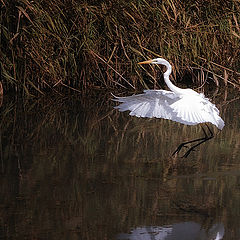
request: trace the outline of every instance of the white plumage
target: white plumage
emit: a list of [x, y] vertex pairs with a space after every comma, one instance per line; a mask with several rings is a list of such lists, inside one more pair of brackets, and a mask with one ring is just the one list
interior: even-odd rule
[[201, 92], [200, 94], [191, 89], [182, 89], [177, 87], [169, 80], [169, 76], [171, 73], [171, 66], [169, 62], [161, 58], [150, 60], [139, 63], [140, 64], [145, 64], [149, 63], [156, 64], [161, 64], [166, 66], [167, 70], [164, 74], [164, 78], [165, 82], [171, 91], [161, 90], [145, 90], [144, 93], [125, 97], [115, 97], [114, 101], [120, 102], [121, 104], [115, 107], [117, 109], [122, 112], [125, 111], [130, 111], [130, 116], [153, 118], [162, 118], [167, 119], [188, 125], [195, 125], [201, 123], [209, 122], [216, 126], [221, 131], [224, 126], [224, 122], [219, 115], [219, 111], [214, 104], [212, 104]]

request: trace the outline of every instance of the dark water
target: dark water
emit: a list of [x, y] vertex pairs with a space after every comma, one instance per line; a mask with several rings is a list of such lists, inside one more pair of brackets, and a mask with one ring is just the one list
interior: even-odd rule
[[168, 239], [240, 239], [240, 104], [239, 93], [227, 91], [215, 98], [226, 125], [221, 132], [214, 128], [215, 137], [192, 152], [187, 159], [177, 156], [171, 157], [171, 154], [181, 142], [203, 136], [201, 126], [186, 126], [166, 120], [156, 119], [149, 120], [131, 117], [126, 113], [120, 113], [111, 108], [116, 104], [111, 102], [109, 94], [83, 97], [77, 96], [70, 98], [45, 97], [41, 99], [25, 101], [5, 98], [1, 108], [0, 163], [0, 239], [141, 239]]

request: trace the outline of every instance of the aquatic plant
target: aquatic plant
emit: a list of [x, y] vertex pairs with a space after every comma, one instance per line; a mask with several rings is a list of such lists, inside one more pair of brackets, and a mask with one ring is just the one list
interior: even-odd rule
[[[14, 90], [29, 95], [38, 93], [43, 94], [48, 90], [62, 92], [64, 88], [80, 91], [92, 88], [112, 89], [121, 87], [129, 89], [147, 87], [157, 87], [156, 78], [156, 73], [150, 69], [143, 70], [137, 66], [136, 62], [150, 57], [161, 56], [167, 59], [175, 66], [174, 71], [175, 80], [180, 82], [187, 77], [192, 82], [199, 86], [208, 80], [213, 82], [217, 85], [232, 85], [239, 88], [240, 82], [239, 44], [240, 40], [240, 4], [238, 0], [224, 1], [215, 0], [207, 1], [180, 1], [176, 0], [160, 1], [153, 0], [149, 1], [139, 0], [126, 1], [122, 0], [114, 1], [107, 0], [97, 1], [91, 0], [79, 1], [75, 0], [69, 1], [61, 0], [45, 1], [14, 0], [10, 1], [2, 0], [2, 4], [0, 16], [1, 22], [1, 42], [0, 46], [1, 62], [1, 81], [5, 90]], [[150, 76], [147, 81], [146, 75]]]

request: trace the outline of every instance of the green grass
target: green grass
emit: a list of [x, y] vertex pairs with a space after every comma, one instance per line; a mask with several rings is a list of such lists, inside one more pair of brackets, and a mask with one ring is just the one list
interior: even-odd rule
[[80, 91], [91, 88], [112, 89], [121, 87], [129, 89], [137, 88], [156, 87], [157, 69], [142, 69], [136, 63], [145, 59], [161, 56], [168, 60], [174, 65], [173, 74], [176, 81], [180, 83], [186, 75], [198, 86], [208, 78], [218, 85], [232, 85], [239, 88], [240, 84], [240, 65], [239, 60], [240, 50], [240, 4], [238, 0], [224, 1], [191, 1], [183, 2], [175, 0], [159, 1], [154, 0], [148, 1], [141, 0], [125, 1], [121, 0], [117, 1], [66, 1], [61, 0], [49, 1], [44, 0], [40, 1], [17, 0], [9, 1], [3, 0], [1, 15], [1, 45], [0, 49], [2, 82], [4, 90], [14, 90], [29, 95], [43, 94], [48, 91], [55, 91], [62, 92], [65, 88]]

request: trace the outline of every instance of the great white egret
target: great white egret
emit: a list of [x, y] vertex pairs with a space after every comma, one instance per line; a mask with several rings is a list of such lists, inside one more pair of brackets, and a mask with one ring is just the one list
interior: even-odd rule
[[[140, 62], [138, 64], [160, 64], [166, 66], [167, 70], [164, 74], [164, 80], [168, 87], [172, 91], [162, 90], [144, 90], [144, 93], [125, 97], [115, 97], [114, 101], [122, 103], [114, 108], [122, 112], [127, 110], [130, 111], [129, 115], [138, 117], [155, 118], [162, 118], [167, 119], [187, 125], [195, 125], [201, 123], [211, 123], [221, 130], [224, 128], [224, 122], [219, 115], [219, 111], [215, 105], [210, 102], [208, 98], [205, 97], [203, 93], [198, 93], [190, 88], [183, 89], [176, 86], [170, 81], [169, 77], [172, 71], [172, 67], [168, 61], [162, 58], [158, 58]], [[189, 149], [184, 156], [187, 157], [192, 150], [197, 146], [213, 137], [213, 135], [207, 124], [210, 135], [209, 137], [204, 129], [203, 129], [205, 137], [186, 142], [179, 145], [174, 154], [180, 151], [182, 147], [187, 146], [187, 144], [199, 141], [199, 143]]]

